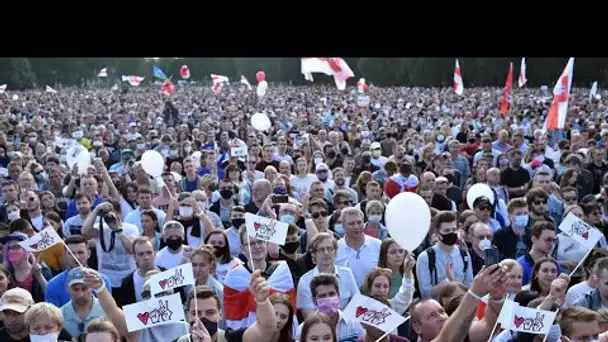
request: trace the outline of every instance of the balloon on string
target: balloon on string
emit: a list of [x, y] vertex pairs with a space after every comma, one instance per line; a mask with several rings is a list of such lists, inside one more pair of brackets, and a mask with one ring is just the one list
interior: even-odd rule
[[79, 174], [86, 174], [88, 168], [91, 164], [91, 157], [87, 149], [83, 146], [77, 143], [75, 143], [70, 147], [66, 153], [66, 162], [68, 166], [72, 169], [77, 164]]
[[261, 82], [264, 81], [266, 76], [264, 71], [258, 71], [256, 74], [256, 78], [257, 82]]
[[483, 196], [487, 197], [493, 205], [495, 202], [495, 198], [494, 193], [490, 187], [486, 184], [480, 183], [476, 183], [468, 190], [466, 198], [469, 208], [473, 209], [473, 204], [476, 199]]
[[428, 205], [422, 197], [412, 192], [402, 192], [391, 199], [386, 208], [385, 215], [385, 221], [391, 237], [396, 241], [399, 246], [409, 252], [415, 250], [423, 241], [428, 233], [431, 222], [431, 213]]
[[142, 155], [140, 163], [145, 172], [149, 175], [155, 178], [159, 178], [164, 170], [164, 159], [162, 155], [158, 152], [153, 150], [148, 150]]
[[261, 98], [262, 97], [266, 94], [267, 87], [267, 83], [264, 81], [263, 81], [259, 83], [256, 90], [257, 96]]
[[268, 130], [271, 126], [271, 122], [270, 120], [265, 114], [261, 113], [255, 113], [251, 118], [251, 124], [253, 128], [259, 131], [263, 131]]

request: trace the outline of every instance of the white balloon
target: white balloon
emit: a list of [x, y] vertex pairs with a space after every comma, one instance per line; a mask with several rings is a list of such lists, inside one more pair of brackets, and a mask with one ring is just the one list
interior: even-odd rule
[[68, 166], [72, 169], [76, 164], [78, 167], [78, 174], [85, 174], [88, 168], [91, 164], [91, 157], [89, 153], [85, 147], [79, 144], [75, 143], [68, 150], [66, 153], [66, 162]]
[[160, 177], [164, 169], [164, 159], [162, 155], [158, 152], [153, 150], [147, 150], [142, 156], [140, 161], [143, 168], [146, 173], [155, 178]]
[[412, 192], [402, 192], [390, 200], [385, 212], [385, 217], [386, 225], [392, 238], [396, 241], [399, 246], [409, 252], [415, 250], [422, 242], [428, 233], [431, 221], [431, 213], [428, 205], [422, 197]]
[[474, 201], [479, 197], [484, 196], [490, 200], [493, 205], [495, 202], [495, 197], [493, 192], [491, 188], [487, 184], [481, 183], [476, 183], [468, 190], [467, 195], [467, 204], [472, 210]]
[[16, 101], [17, 100], [19, 99], [19, 96], [15, 94], [15, 95], [12, 96], [12, 99]]
[[265, 114], [261, 113], [255, 113], [251, 118], [251, 124], [255, 129], [259, 131], [263, 131], [268, 130], [271, 126], [271, 122], [270, 120]]
[[263, 97], [265, 95], [266, 91], [266, 87], [263, 86], [261, 82], [260, 82], [257, 87], [256, 92], [258, 97]]
[[180, 182], [182, 180], [182, 176], [176, 172], [172, 171], [171, 172], [172, 176], [173, 175], [175, 182]]

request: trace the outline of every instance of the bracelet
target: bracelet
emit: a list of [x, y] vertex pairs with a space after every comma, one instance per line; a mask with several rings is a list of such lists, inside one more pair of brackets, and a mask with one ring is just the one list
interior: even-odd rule
[[102, 278], [102, 285], [101, 287], [97, 289], [93, 289], [93, 292], [97, 293], [95, 294], [100, 294], [102, 292], [106, 289], [105, 282]]
[[266, 300], [265, 300], [262, 302], [256, 301], [258, 300], [254, 298], [254, 302], [255, 301], [257, 305], [263, 305], [269, 303], [269, 299], [267, 296]]
[[470, 289], [466, 292], [469, 294], [469, 295], [476, 299], [480, 301], [484, 300], [483, 299], [482, 297], [476, 294]]
[[499, 303], [505, 302], [504, 301], [506, 297], [503, 297], [495, 298], [491, 296], [490, 295], [489, 299], [494, 302]]

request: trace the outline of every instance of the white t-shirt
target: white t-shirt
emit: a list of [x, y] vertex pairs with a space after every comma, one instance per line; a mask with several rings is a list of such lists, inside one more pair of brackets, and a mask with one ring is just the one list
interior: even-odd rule
[[134, 287], [136, 302], [142, 301], [143, 299], [141, 295], [143, 291], [144, 279], [145, 281], [144, 277], [140, 276], [138, 271], [137, 273], [137, 271], [133, 273], [133, 276]]
[[[122, 279], [127, 276], [137, 268], [135, 261], [122, 244], [119, 236], [115, 234], [114, 248], [108, 252], [104, 252], [99, 239], [96, 242], [96, 247], [98, 259], [98, 268], [99, 272], [106, 275], [111, 281], [112, 287], [117, 288], [122, 285]], [[123, 234], [131, 238], [140, 236], [138, 228], [135, 225], [124, 222], [122, 224]], [[112, 231], [108, 225], [104, 222], [104, 239], [106, 248], [109, 249], [111, 244], [111, 235]], [[95, 229], [99, 229], [98, 221], [94, 226]]]
[[566, 298], [564, 305], [565, 309], [566, 308], [572, 307], [575, 301], [586, 294], [594, 290], [594, 288], [589, 285], [587, 281], [583, 281], [573, 286], [567, 291]]
[[216, 267], [216, 277], [215, 277], [220, 283], [224, 285], [224, 281], [227, 274], [229, 270], [231, 270], [234, 266], [238, 264], [242, 264], [241, 260], [236, 258], [234, 258], [228, 263], [222, 264], [218, 263]]
[[315, 174], [307, 174], [306, 177], [302, 178], [293, 174], [290, 179], [291, 189], [292, 187], [292, 193], [296, 194], [303, 193], [310, 193], [310, 188], [313, 182], [319, 180]]
[[179, 252], [175, 254], [170, 252], [168, 247], [165, 247], [158, 252], [156, 256], [155, 263], [156, 267], [162, 267], [166, 269], [170, 269], [180, 265], [180, 263], [183, 257], [184, 247], [183, 245]]

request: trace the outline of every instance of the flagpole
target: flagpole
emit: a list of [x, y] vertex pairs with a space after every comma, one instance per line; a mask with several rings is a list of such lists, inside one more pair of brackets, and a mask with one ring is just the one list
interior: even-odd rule
[[[375, 342], [379, 342], [381, 341], [388, 336], [391, 332], [392, 331], [387, 331], [389, 332], [386, 332], [379, 338], [375, 340]], [[396, 327], [393, 330], [397, 328], [403, 324], [404, 323], [408, 321], [411, 317], [412, 316], [407, 316], [404, 321]]]

